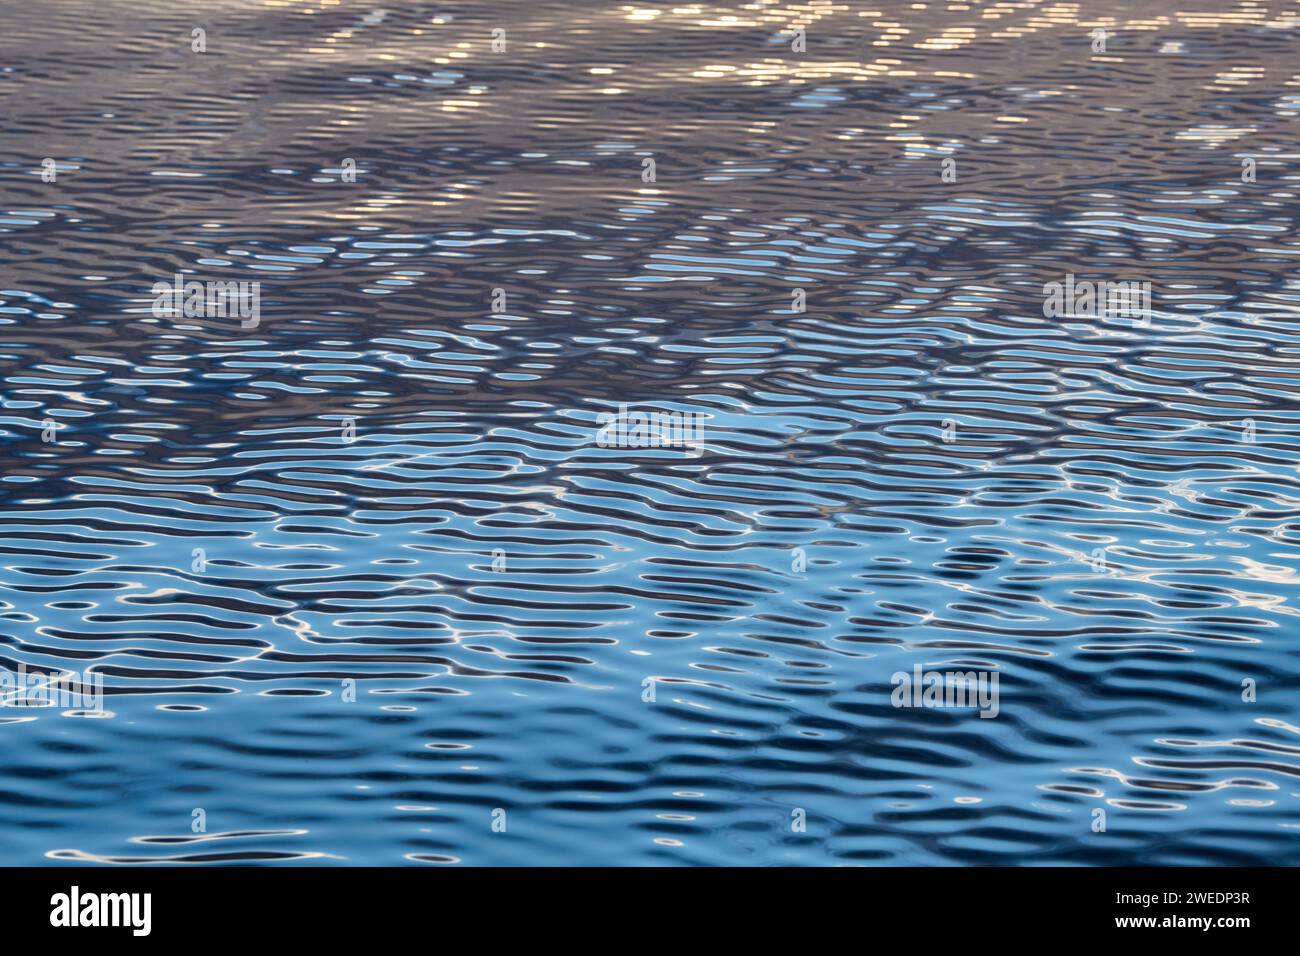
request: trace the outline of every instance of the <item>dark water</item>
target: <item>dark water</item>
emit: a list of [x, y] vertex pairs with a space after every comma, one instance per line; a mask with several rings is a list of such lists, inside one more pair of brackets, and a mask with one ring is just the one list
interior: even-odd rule
[[[7, 864], [261, 861], [370, 864], [1271, 864], [1300, 862], [1300, 668], [1296, 624], [1300, 553], [1298, 15], [1285, 2], [907, 3], [643, 7], [593, 3], [48, 1], [6, 4], [0, 50], [0, 367], [4, 463], [0, 494], [0, 665], [103, 676], [104, 707], [0, 710], [0, 855]], [[1044, 285], [1070, 274], [1151, 282], [1149, 322], [1043, 315]], [[151, 286], [180, 272], [188, 279], [260, 281], [260, 321], [153, 314]], [[999, 710], [894, 708], [892, 674], [914, 668], [999, 675]], [[704, 415], [703, 450], [601, 447], [600, 415], [626, 407]]]

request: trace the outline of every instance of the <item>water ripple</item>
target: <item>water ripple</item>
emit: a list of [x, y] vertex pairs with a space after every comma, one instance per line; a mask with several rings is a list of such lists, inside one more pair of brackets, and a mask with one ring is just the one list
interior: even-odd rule
[[[833, 4], [641, 8], [545, 0], [525, 5], [143, 1], [121, 8], [73, 1], [12, 9], [0, 84], [8, 144], [0, 163], [0, 441], [0, 666], [101, 676], [102, 707], [5, 708], [0, 813], [12, 863], [603, 864], [1297, 863], [1300, 671], [1292, 645], [1300, 552], [1300, 276], [1296, 269], [1295, 16], [1273, 2], [1217, 13], [1122, 5], [922, 5], [876, 12]], [[1150, 280], [1149, 322], [1044, 315], [1044, 285], [1072, 275]], [[998, 675], [998, 712], [894, 706], [895, 675], [917, 668]], [[260, 321], [157, 312], [153, 284], [174, 277], [260, 283]], [[691, 445], [610, 447], [600, 430], [620, 409], [672, 412], [701, 428]]]

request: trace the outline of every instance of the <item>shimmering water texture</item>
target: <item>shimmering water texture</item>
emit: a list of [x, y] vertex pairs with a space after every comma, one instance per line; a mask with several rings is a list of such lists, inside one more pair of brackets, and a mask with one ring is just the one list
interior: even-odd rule
[[[1299, 9], [1293, 2], [755, 3], [642, 7], [590, 2], [45, 1], [6, 4], [0, 50], [0, 381], [0, 666], [103, 677], [103, 706], [0, 709], [0, 860], [16, 864], [607, 865], [1300, 864], [1300, 674], [1296, 625], [1300, 539]], [[1068, 277], [1150, 282], [1146, 319], [1044, 315], [1044, 285]], [[154, 312], [153, 285], [184, 280], [260, 283], [260, 320]], [[997, 675], [997, 716], [968, 707], [894, 707], [895, 673]], [[698, 443], [629, 448], [601, 431], [619, 407], [695, 423]]]

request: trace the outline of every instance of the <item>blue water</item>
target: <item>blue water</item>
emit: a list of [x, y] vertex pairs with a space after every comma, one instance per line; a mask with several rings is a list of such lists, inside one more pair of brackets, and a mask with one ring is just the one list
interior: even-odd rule
[[[1204, 0], [1047, 6], [951, 3], [647, 6], [551, 0], [428, 3], [56, 0], [8, 6], [0, 52], [0, 443], [0, 666], [103, 679], [100, 706], [0, 709], [0, 863], [367, 865], [1300, 864], [1300, 406], [1299, 75], [1294, 7]], [[1071, 275], [1150, 282], [1146, 319], [1044, 315], [1044, 285]], [[260, 282], [260, 321], [154, 313], [152, 285], [185, 279]], [[998, 675], [997, 716], [968, 707], [894, 707], [894, 675], [915, 668]], [[600, 423], [621, 408], [688, 414], [704, 431], [697, 447], [605, 447]]]

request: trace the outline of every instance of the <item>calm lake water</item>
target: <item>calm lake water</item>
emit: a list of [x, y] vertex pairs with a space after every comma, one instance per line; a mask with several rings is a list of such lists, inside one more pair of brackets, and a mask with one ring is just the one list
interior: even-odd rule
[[[0, 710], [0, 862], [10, 864], [839, 865], [1300, 863], [1300, 239], [1300, 22], [1294, 4], [1209, 2], [711, 4], [331, 2], [45, 0], [7, 5], [0, 51], [0, 442], [0, 667], [104, 681], [103, 702]], [[1135, 281], [1145, 294], [1138, 310], [1045, 309], [1049, 283]], [[197, 310], [155, 290], [177, 276], [203, 285]], [[952, 673], [976, 675], [984, 704], [951, 698]], [[637, 424], [650, 411], [676, 415], [667, 436]]]

